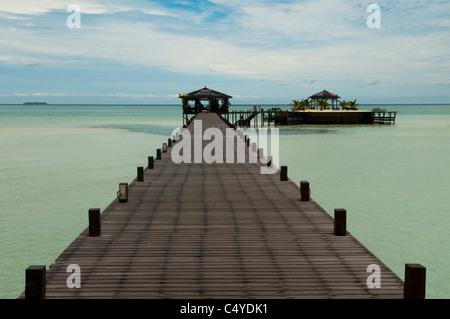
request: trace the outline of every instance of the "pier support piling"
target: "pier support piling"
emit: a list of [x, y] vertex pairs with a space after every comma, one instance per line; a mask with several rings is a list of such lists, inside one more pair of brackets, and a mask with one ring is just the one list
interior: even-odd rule
[[287, 170], [287, 166], [281, 166], [280, 177], [280, 181], [287, 181], [288, 179]]
[[89, 225], [89, 237], [100, 237], [101, 235], [101, 217], [100, 208], [91, 208], [88, 213]]
[[33, 265], [26, 268], [26, 272], [25, 299], [45, 299], [46, 295], [46, 265]]
[[337, 236], [346, 236], [346, 210], [344, 209], [335, 209], [334, 212], [334, 235]]
[[137, 181], [139, 182], [143, 182], [144, 180], [144, 168], [142, 167], [137, 167]]
[[405, 264], [405, 270], [404, 293], [404, 299], [425, 299], [426, 277], [426, 268], [419, 264]]
[[128, 201], [128, 183], [120, 183], [119, 186], [119, 191], [117, 192], [117, 196], [119, 200], [120, 203], [124, 203]]
[[152, 156], [148, 157], [148, 169], [154, 169], [154, 158], [155, 157]]
[[267, 167], [271, 167], [272, 163], [272, 156], [269, 155], [267, 159]]
[[157, 160], [161, 160], [161, 149], [157, 149]]
[[300, 189], [301, 201], [309, 201], [310, 199], [311, 190], [310, 189], [309, 182], [307, 181], [301, 181], [300, 184]]

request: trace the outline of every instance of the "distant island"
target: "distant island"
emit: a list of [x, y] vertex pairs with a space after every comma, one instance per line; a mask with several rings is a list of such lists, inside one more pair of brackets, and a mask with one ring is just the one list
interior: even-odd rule
[[48, 103], [44, 102], [27, 102], [23, 103], [23, 105], [45, 105]]

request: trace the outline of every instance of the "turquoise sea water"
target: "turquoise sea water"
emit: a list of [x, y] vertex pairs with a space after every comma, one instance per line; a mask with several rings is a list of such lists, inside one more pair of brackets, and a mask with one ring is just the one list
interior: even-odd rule
[[[174, 129], [182, 125], [181, 106], [105, 105], [0, 105], [0, 298], [16, 298], [24, 289], [25, 269], [32, 264], [52, 264], [57, 257], [87, 225], [88, 208], [105, 208], [114, 198], [120, 182], [129, 182], [136, 177], [136, 166], [147, 166], [147, 157], [153, 155]], [[332, 215], [334, 208], [346, 208], [348, 230], [388, 266], [403, 279], [405, 263], [419, 263], [427, 267], [427, 298], [450, 298], [450, 258], [448, 251], [450, 240], [449, 192], [450, 180], [450, 105], [376, 105], [383, 108], [399, 111], [395, 125], [317, 126], [280, 127], [280, 165], [287, 165], [289, 177], [294, 181], [309, 180], [312, 191], [311, 196]], [[233, 106], [233, 109], [250, 109], [252, 106]], [[372, 109], [373, 105], [364, 105], [361, 109]]]

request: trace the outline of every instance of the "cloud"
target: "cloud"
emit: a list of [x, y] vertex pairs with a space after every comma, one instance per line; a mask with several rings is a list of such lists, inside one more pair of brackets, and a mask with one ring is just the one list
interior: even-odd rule
[[[12, 1], [3, 1], [0, 8], [0, 11], [6, 12], [14, 14], [33, 15], [43, 14], [55, 11], [66, 11], [67, 8], [72, 2], [63, 2], [59, 0], [16, 0]], [[93, 1], [77, 0], [72, 3], [79, 5], [83, 13], [88, 14], [110, 14], [130, 10], [131, 7], [118, 4], [120, 2], [114, 1], [97, 0]]]
[[[6, 30], [0, 39], [0, 62], [12, 66], [40, 66], [35, 70], [71, 70], [79, 66], [100, 74], [98, 62], [113, 69], [117, 66], [141, 67], [146, 73], [149, 68], [157, 68], [161, 72], [179, 75], [187, 82], [203, 77], [215, 76], [231, 87], [234, 81], [265, 80], [275, 86], [286, 84], [294, 89], [304, 86], [323, 89], [327, 84], [342, 87], [369, 83], [372, 91], [381, 85], [394, 87], [407, 86], [419, 87], [424, 83], [450, 83], [448, 46], [450, 5], [448, 1], [409, 1], [401, 0], [379, 1], [382, 18], [382, 28], [378, 30], [366, 28], [366, 8], [370, 1], [339, 0], [263, 1], [212, 0], [208, 1], [155, 1], [133, 0], [125, 2], [116, 0], [74, 1], [81, 6], [82, 22], [81, 29], [68, 29], [65, 25], [66, 5], [58, 0], [15, 0], [2, 5], [0, 11], [0, 27]], [[126, 98], [152, 98], [153, 94], [139, 93], [107, 93]], [[263, 96], [266, 92], [260, 91], [248, 96]], [[26, 18], [29, 26], [17, 23]], [[122, 74], [117, 73], [119, 83]]]
[[15, 14], [13, 14], [6, 12], [1, 12], [0, 10], [0, 19], [15, 20], [28, 20], [32, 18], [20, 16]]

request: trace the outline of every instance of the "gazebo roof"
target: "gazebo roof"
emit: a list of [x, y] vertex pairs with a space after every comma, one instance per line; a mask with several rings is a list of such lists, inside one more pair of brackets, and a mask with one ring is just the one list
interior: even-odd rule
[[[228, 99], [233, 97], [217, 91], [215, 91], [210, 89], [205, 86], [204, 88], [194, 91], [190, 93], [186, 94], [187, 98], [190, 100], [201, 99], [210, 99], [214, 98], [219, 99]], [[183, 94], [179, 94], [179, 98], [181, 98], [186, 95]]]
[[337, 95], [329, 92], [325, 90], [322, 90], [324, 91], [315, 94], [309, 97], [311, 99], [338, 99], [341, 97]]

